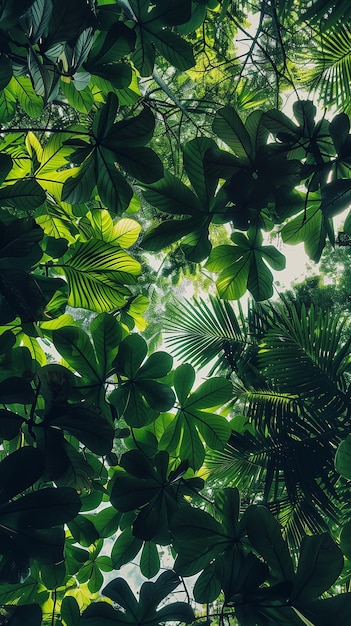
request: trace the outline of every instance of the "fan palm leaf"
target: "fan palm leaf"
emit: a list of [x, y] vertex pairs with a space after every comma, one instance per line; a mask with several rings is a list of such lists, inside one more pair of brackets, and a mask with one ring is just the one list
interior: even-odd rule
[[289, 313], [280, 309], [280, 321], [269, 330], [259, 348], [258, 355], [259, 371], [264, 372], [274, 388], [286, 393], [298, 393], [301, 399], [317, 408], [320, 417], [326, 418], [331, 414], [341, 414], [350, 407], [347, 392], [347, 374], [350, 368], [349, 357], [351, 338], [344, 345], [340, 345], [345, 323], [319, 309], [317, 313], [312, 305], [308, 313], [304, 307], [299, 308], [291, 304]]
[[317, 92], [320, 100], [327, 106], [336, 106], [348, 114], [351, 109], [350, 99], [351, 91], [350, 85], [351, 81], [351, 25], [348, 23], [343, 23], [322, 33], [319, 41], [316, 47], [311, 47], [302, 60], [304, 68], [300, 73], [301, 80], [308, 85], [312, 90]]
[[234, 393], [242, 408], [243, 416], [234, 416], [231, 423], [233, 431], [224, 451], [209, 454], [206, 463], [209, 471], [219, 482], [237, 486], [248, 503], [262, 499], [280, 513], [281, 520], [291, 541], [318, 526], [319, 531], [323, 530], [323, 516], [327, 514], [337, 520], [341, 499], [337, 505], [337, 486], [339, 478], [334, 468], [334, 458], [337, 446], [350, 430], [349, 382], [350, 378], [350, 339], [343, 343], [344, 321], [313, 307], [307, 312], [304, 306], [298, 302], [274, 304], [255, 309], [251, 327], [258, 326], [261, 336], [257, 353], [251, 353], [261, 381], [253, 385], [250, 360], [234, 374]]
[[166, 344], [172, 349], [175, 356], [181, 356], [183, 360], [187, 360], [197, 367], [205, 367], [215, 360], [210, 373], [230, 366], [235, 367], [235, 363], [241, 358], [248, 344], [247, 328], [243, 327], [243, 316], [239, 312], [239, 321], [237, 318], [232, 307], [227, 302], [211, 297], [208, 304], [202, 299], [194, 299], [194, 303], [184, 302], [169, 305], [165, 320]]

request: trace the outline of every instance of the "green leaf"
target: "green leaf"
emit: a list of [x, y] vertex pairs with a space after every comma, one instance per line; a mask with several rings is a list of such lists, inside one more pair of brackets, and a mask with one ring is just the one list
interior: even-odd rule
[[249, 161], [252, 151], [252, 146], [249, 134], [235, 109], [228, 105], [217, 111], [213, 124], [213, 129], [217, 136], [221, 139], [231, 148], [238, 158], [241, 158]]
[[2, 53], [0, 53], [0, 91], [2, 91], [7, 85], [11, 79], [12, 77], [12, 64], [10, 59], [6, 54]]
[[351, 435], [347, 435], [349, 436], [343, 441], [338, 446], [335, 458], [335, 468], [343, 477], [347, 479], [351, 479]]
[[161, 30], [153, 31], [151, 36], [160, 54], [167, 59], [169, 63], [181, 71], [186, 71], [195, 65], [195, 60], [192, 45], [174, 32], [165, 29]]
[[74, 489], [68, 488], [52, 488], [48, 487], [25, 495], [0, 507], [0, 515], [3, 524], [9, 525], [14, 528], [49, 528], [52, 526], [59, 525], [71, 520], [77, 515], [81, 507], [81, 503], [79, 497]]
[[93, 452], [99, 455], [104, 455], [109, 453], [112, 448], [114, 433], [114, 429], [112, 425], [93, 408], [85, 403], [78, 403], [65, 406], [56, 405], [52, 408], [46, 419], [46, 423], [53, 427], [60, 428], [73, 435]]
[[33, 604], [29, 605], [24, 605], [16, 607], [13, 613], [9, 622], [8, 622], [10, 626], [41, 626], [42, 622], [42, 611], [41, 607], [37, 604]]
[[218, 596], [221, 590], [221, 584], [219, 580], [216, 576], [214, 564], [210, 564], [200, 575], [197, 579], [194, 586], [194, 597], [197, 603], [206, 604], [209, 602], [213, 602]]
[[320, 207], [321, 211], [329, 218], [332, 218], [342, 212], [349, 207], [351, 198], [351, 181], [342, 179], [333, 181], [322, 187], [321, 193], [322, 201]]
[[230, 400], [232, 396], [232, 385], [230, 381], [223, 378], [215, 377], [201, 384], [190, 396], [186, 401], [182, 403], [184, 408], [200, 410], [206, 408], [215, 408], [224, 404]]
[[6, 409], [0, 409], [0, 438], [2, 439], [11, 440], [19, 434], [21, 427], [24, 421], [23, 417], [13, 412]]
[[97, 186], [99, 195], [104, 205], [113, 213], [119, 214], [127, 208], [133, 196], [133, 191], [132, 189], [124, 177], [118, 172], [114, 163], [110, 163], [101, 149], [97, 159]]
[[197, 138], [187, 143], [186, 143], [183, 149], [184, 157], [184, 166], [189, 177], [191, 183], [202, 204], [201, 209], [204, 212], [208, 212], [218, 184], [218, 177], [210, 174], [206, 167], [206, 152], [217, 147], [213, 139], [203, 138]]
[[84, 308], [98, 312], [110, 311], [124, 306], [130, 293], [125, 284], [134, 284], [141, 269], [140, 263], [127, 254], [123, 250], [97, 239], [91, 239], [90, 241], [75, 244], [70, 254], [63, 264], [63, 268], [70, 288], [68, 303], [71, 306]]
[[152, 541], [145, 542], [141, 553], [140, 560], [140, 570], [143, 576], [149, 579], [154, 577], [159, 571], [160, 567], [160, 560], [157, 547]]
[[78, 626], [80, 618], [80, 613], [79, 606], [76, 599], [72, 596], [66, 595], [65, 596], [62, 601], [61, 606], [61, 619], [65, 622], [65, 626]]
[[66, 326], [53, 331], [52, 335], [54, 344], [56, 348], [74, 370], [91, 381], [101, 380], [99, 368], [94, 351], [93, 347], [87, 334], [83, 330], [76, 326]]
[[326, 230], [323, 218], [323, 214], [318, 205], [314, 201], [313, 206], [309, 206], [305, 212], [297, 216], [288, 222], [282, 229], [281, 234], [284, 243], [292, 244], [304, 242], [306, 252], [312, 261], [318, 262], [325, 244], [326, 236]]
[[112, 562], [114, 569], [120, 569], [124, 565], [132, 561], [141, 549], [143, 542], [142, 540], [134, 536], [130, 527], [122, 532], [116, 540], [112, 548], [111, 555]]
[[93, 106], [94, 102], [93, 96], [91, 91], [88, 86], [84, 90], [79, 90], [75, 87], [73, 82], [61, 81], [60, 86], [70, 105], [78, 111], [82, 113], [88, 114]]
[[13, 117], [15, 113], [16, 109], [17, 102], [12, 92], [9, 88], [5, 88], [4, 90], [0, 91], [0, 123], [4, 124], [8, 123]]
[[351, 521], [348, 521], [343, 525], [340, 536], [340, 547], [344, 555], [350, 560], [351, 560]]
[[20, 180], [12, 185], [6, 185], [0, 189], [0, 205], [11, 207], [18, 210], [22, 210], [30, 211], [39, 207], [45, 202], [46, 198], [45, 192], [35, 180]]
[[18, 76], [12, 78], [9, 84], [9, 88], [13, 94], [18, 100], [23, 110], [31, 117], [36, 118], [40, 116], [43, 108], [43, 101], [41, 97], [37, 95], [32, 85], [30, 78], [23, 76]]
[[157, 182], [147, 188], [143, 193], [144, 197], [149, 203], [165, 213], [169, 213], [177, 215], [197, 215], [202, 209], [201, 204], [198, 199], [189, 188], [184, 185], [176, 176], [165, 170], [164, 177]]
[[24, 447], [13, 452], [0, 462], [0, 504], [2, 505], [19, 493], [21, 493], [34, 484], [40, 477], [44, 469], [44, 460], [42, 454], [36, 448], [28, 447]]
[[98, 361], [98, 376], [100, 380], [105, 381], [106, 379], [122, 337], [122, 329], [115, 317], [106, 313], [100, 313], [92, 322], [90, 329]]
[[291, 595], [291, 599], [301, 601], [318, 597], [333, 585], [343, 569], [343, 557], [340, 549], [328, 533], [318, 535], [308, 536], [303, 538], [300, 550], [300, 555], [296, 577]]
[[259, 505], [253, 505], [248, 508], [245, 514], [245, 521], [249, 540], [255, 550], [261, 554], [269, 565], [271, 574], [275, 582], [292, 581], [294, 577], [294, 568], [287, 544], [282, 537], [280, 526], [268, 509]]
[[195, 371], [193, 367], [189, 364], [185, 364], [178, 367], [177, 368], [174, 373], [174, 387], [176, 391], [177, 395], [179, 401], [181, 406], [185, 404], [188, 396], [191, 390], [195, 380]]
[[181, 576], [190, 576], [195, 574], [207, 567], [213, 558], [222, 548], [228, 544], [228, 538], [222, 528], [221, 524], [205, 511], [195, 508], [187, 507], [181, 509], [177, 512], [172, 520], [171, 529], [175, 539], [175, 547], [178, 553], [175, 563], [175, 569]]
[[41, 576], [43, 584], [48, 588], [46, 589], [54, 590], [62, 585], [66, 577], [66, 571], [65, 562], [51, 565], [45, 565], [41, 567]]
[[11, 404], [15, 403], [24, 404], [31, 404], [35, 402], [35, 396], [34, 391], [29, 381], [18, 376], [12, 376], [0, 382], [0, 401], [4, 404]]
[[67, 525], [74, 539], [83, 546], [89, 547], [91, 545], [100, 538], [94, 525], [91, 521], [81, 514], [78, 514], [74, 520], [70, 521]]

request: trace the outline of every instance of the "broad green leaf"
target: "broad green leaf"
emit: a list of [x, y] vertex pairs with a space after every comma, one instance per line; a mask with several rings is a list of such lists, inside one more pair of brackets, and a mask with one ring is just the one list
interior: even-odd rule
[[4, 88], [0, 93], [0, 121], [2, 124], [6, 124], [12, 119], [14, 115], [16, 110], [17, 102], [15, 97], [12, 92], [9, 88]]
[[86, 547], [90, 546], [99, 539], [98, 533], [93, 523], [82, 514], [78, 514], [76, 518], [67, 523], [67, 525], [75, 541]]
[[93, 340], [98, 362], [98, 372], [100, 380], [106, 380], [107, 375], [112, 365], [113, 360], [117, 351], [122, 335], [122, 329], [115, 317], [107, 313], [102, 313], [93, 319], [90, 330]]
[[134, 379], [141, 365], [147, 354], [147, 345], [144, 339], [139, 335], [134, 333], [124, 339], [120, 345], [116, 364], [118, 369], [130, 379]]
[[7, 409], [0, 409], [0, 438], [2, 439], [11, 440], [19, 434], [21, 427], [24, 421], [23, 417]]
[[262, 255], [261, 251], [254, 250], [250, 257], [250, 266], [247, 284], [248, 289], [255, 299], [257, 301], [268, 300], [273, 294], [273, 276], [272, 274], [262, 259]]
[[198, 214], [202, 209], [200, 201], [187, 186], [182, 183], [176, 176], [165, 170], [164, 177], [146, 189], [143, 193], [144, 197], [149, 203], [165, 213], [169, 213], [177, 215], [191, 215]]
[[219, 296], [229, 300], [236, 300], [241, 298], [244, 294], [247, 288], [250, 266], [250, 259], [248, 254], [244, 255], [231, 267], [222, 271], [216, 282]]
[[276, 582], [292, 581], [294, 577], [294, 569], [293, 564], [286, 541], [282, 537], [281, 529], [279, 524], [267, 508], [259, 505], [253, 505], [246, 510], [245, 517], [246, 528], [250, 542], [256, 551], [264, 557], [270, 568], [271, 574]]
[[0, 88], [1, 92], [7, 85], [11, 79], [12, 77], [12, 64], [10, 59], [6, 54], [2, 53], [0, 53]]
[[123, 248], [127, 248], [133, 245], [137, 241], [141, 228], [140, 224], [134, 220], [129, 218], [124, 218], [117, 220], [113, 220], [109, 212], [103, 209], [99, 209], [98, 211], [94, 211], [89, 214], [88, 215], [94, 229], [96, 237], [101, 239], [114, 245], [117, 245]]
[[249, 134], [248, 132], [236, 111], [230, 106], [225, 106], [217, 112], [213, 124], [213, 129], [217, 136], [225, 142], [233, 151], [238, 157], [249, 161], [252, 151], [252, 146]]
[[190, 396], [183, 404], [183, 408], [190, 410], [194, 409], [199, 410], [206, 408], [213, 408], [221, 406], [230, 400], [232, 396], [232, 385], [230, 381], [223, 378], [215, 377], [202, 383]]
[[303, 600], [317, 598], [333, 585], [343, 569], [343, 558], [341, 550], [333, 540], [329, 534], [325, 533], [319, 535], [307, 536], [303, 538], [300, 550], [300, 556], [298, 566], [291, 597], [295, 601], [301, 602]]
[[321, 194], [322, 201], [320, 207], [325, 216], [329, 218], [332, 218], [342, 212], [350, 206], [351, 200], [351, 181], [342, 179], [333, 181], [322, 187]]
[[2, 184], [11, 170], [13, 162], [11, 156], [5, 153], [0, 153], [0, 183]]
[[14, 96], [12, 92], [9, 88], [4, 88], [0, 93], [0, 123], [4, 124], [8, 123], [13, 117], [15, 113], [17, 104], [16, 98]]
[[174, 375], [174, 387], [176, 391], [178, 399], [182, 407], [186, 403], [187, 397], [191, 390], [195, 380], [195, 371], [193, 367], [189, 364], [185, 364], [180, 366], [175, 370]]
[[188, 507], [181, 509], [177, 512], [172, 520], [171, 530], [175, 538], [175, 546], [178, 553], [175, 563], [175, 569], [181, 576], [189, 576], [197, 573], [209, 565], [212, 559], [221, 551], [222, 547], [228, 545], [228, 537], [223, 533], [221, 524], [205, 511], [195, 508]]
[[46, 197], [45, 193], [39, 184], [34, 180], [21, 180], [23, 181], [18, 181], [13, 185], [6, 185], [0, 189], [0, 205], [11, 207], [18, 210], [22, 210], [31, 211], [42, 205], [45, 201]]
[[157, 547], [152, 541], [146, 541], [143, 546], [140, 558], [140, 570], [143, 576], [149, 579], [154, 577], [159, 571], [160, 567], [160, 560]]
[[119, 214], [127, 208], [133, 196], [133, 190], [126, 180], [117, 169], [116, 164], [111, 161], [111, 155], [104, 149], [100, 149], [96, 159], [97, 180], [96, 181], [99, 195], [104, 205], [113, 213]]
[[229, 264], [232, 264], [238, 261], [242, 258], [243, 254], [242, 250], [238, 247], [234, 247], [230, 245], [220, 245], [213, 248], [207, 261], [205, 265], [206, 269], [212, 272], [219, 272], [227, 268]]
[[109, 597], [112, 601], [116, 603], [131, 613], [135, 618], [138, 614], [138, 603], [128, 584], [124, 579], [120, 578], [114, 578], [103, 590], [103, 595]]
[[97, 362], [93, 347], [87, 334], [81, 328], [74, 326], [67, 326], [53, 331], [53, 341], [56, 348], [65, 359], [77, 372], [91, 381], [100, 380], [100, 369]]
[[82, 113], [88, 114], [90, 111], [94, 103], [93, 95], [89, 87], [86, 87], [82, 90], [78, 90], [74, 85], [72, 81], [67, 82], [65, 81], [61, 81], [60, 86], [69, 103], [74, 108]]
[[62, 601], [60, 613], [61, 613], [61, 617], [65, 624], [65, 626], [78, 626], [80, 618], [80, 613], [79, 606], [75, 598], [66, 594]]
[[40, 477], [44, 469], [44, 460], [40, 451], [32, 447], [26, 446], [13, 452], [2, 460], [0, 464], [0, 504], [2, 505], [19, 493], [21, 493], [34, 484]]
[[335, 467], [338, 472], [342, 476], [347, 479], [351, 479], [351, 435], [347, 435], [349, 436], [343, 441], [338, 446], [335, 458]]
[[123, 250], [97, 239], [92, 239], [87, 242], [75, 244], [72, 251], [62, 265], [69, 284], [70, 292], [68, 303], [71, 306], [89, 309], [98, 312], [109, 311], [123, 307], [130, 293], [124, 284], [134, 284], [141, 268], [140, 263], [127, 254]]
[[121, 533], [116, 540], [112, 548], [111, 557], [114, 569], [120, 569], [124, 565], [131, 562], [139, 552], [143, 544], [142, 540], [134, 536], [130, 527]]
[[9, 88], [14, 96], [17, 98], [23, 110], [31, 117], [36, 118], [40, 116], [43, 108], [43, 101], [41, 97], [37, 95], [32, 85], [30, 78], [25, 76], [18, 76], [12, 78], [9, 84]]
[[197, 602], [203, 604], [209, 602], [213, 602], [218, 596], [221, 590], [221, 584], [216, 576], [214, 564], [210, 564], [200, 575], [197, 579], [194, 586], [194, 597]]
[[318, 262], [325, 244], [326, 235], [326, 231], [323, 220], [323, 215], [318, 204], [314, 203], [313, 206], [309, 206], [304, 213], [297, 216], [288, 222], [282, 229], [281, 234], [284, 243], [293, 244], [304, 242], [306, 252], [312, 261]]
[[200, 209], [205, 213], [209, 211], [210, 203], [214, 196], [218, 182], [218, 177], [210, 174], [206, 167], [206, 152], [217, 147], [213, 139], [203, 138], [197, 138], [185, 144], [183, 149], [184, 157], [184, 165], [190, 181], [201, 202]]
[[6, 544], [6, 551], [21, 552], [31, 558], [36, 560], [45, 565], [50, 565], [64, 561], [64, 548], [65, 538], [63, 529], [58, 527], [49, 529], [32, 529], [30, 528], [18, 529], [14, 535], [13, 530], [4, 526], [0, 532], [0, 549], [2, 553], [5, 551], [4, 546]]
[[91, 73], [100, 75], [105, 65], [108, 65], [125, 56], [133, 51], [135, 43], [135, 32], [129, 28], [122, 22], [119, 21], [113, 23], [107, 32], [101, 31], [98, 35], [91, 50], [87, 61], [84, 67]]
[[351, 521], [348, 521], [343, 525], [340, 536], [340, 547], [344, 555], [350, 560], [351, 560]]
[[60, 407], [59, 405], [52, 408], [45, 422], [51, 425], [50, 426], [62, 429], [73, 435], [93, 452], [98, 455], [104, 455], [109, 453], [112, 449], [114, 433], [114, 429], [111, 424], [92, 407], [86, 406], [84, 402]]
[[153, 113], [148, 107], [144, 107], [138, 115], [119, 121], [112, 125], [105, 134], [103, 145], [113, 152], [122, 152], [126, 145], [130, 148], [135, 148], [145, 146], [149, 143], [153, 136], [155, 125], [155, 118]]
[[162, 30], [153, 31], [151, 36], [160, 54], [166, 58], [169, 63], [181, 71], [186, 71], [195, 65], [195, 60], [192, 45], [187, 41], [183, 39], [174, 32], [164, 29]]
[[90, 155], [83, 163], [76, 174], [65, 179], [62, 190], [62, 201], [73, 204], [78, 204], [90, 200], [91, 197], [96, 184], [96, 175], [99, 171], [96, 167], [95, 161]]
[[69, 521], [77, 515], [80, 509], [81, 505], [80, 499], [75, 490], [71, 488], [54, 488], [48, 487], [31, 493], [26, 494], [19, 498], [0, 507], [0, 517], [3, 524], [8, 525], [13, 528], [49, 528]]
[[94, 525], [99, 534], [100, 537], [109, 537], [117, 532], [121, 515], [113, 507], [109, 507], [103, 509], [94, 516]]

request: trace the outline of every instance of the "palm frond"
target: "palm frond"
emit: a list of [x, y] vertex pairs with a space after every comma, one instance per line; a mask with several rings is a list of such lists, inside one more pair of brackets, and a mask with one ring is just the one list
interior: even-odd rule
[[312, 2], [305, 2], [305, 8], [302, 3], [302, 7], [307, 9], [302, 16], [302, 18], [312, 24], [320, 24], [322, 30], [330, 27], [351, 18], [351, 8], [349, 0], [315, 0]]
[[333, 411], [339, 415], [349, 408], [348, 398], [346, 393], [347, 385], [346, 373], [349, 367], [350, 340], [340, 348], [343, 326], [343, 322], [319, 309], [317, 313], [312, 305], [308, 313], [303, 306], [300, 313], [292, 303], [289, 312], [280, 311], [280, 320], [268, 332], [259, 348], [258, 355], [259, 368], [264, 372], [274, 388], [286, 393], [298, 393], [305, 401], [310, 399], [325, 417]]
[[[302, 81], [309, 86], [312, 91], [316, 91], [320, 100], [329, 107], [335, 106], [349, 114], [351, 108], [350, 101], [351, 90], [350, 86], [351, 80], [351, 25], [347, 23], [342, 23], [337, 28], [333, 28], [321, 34], [320, 41], [318, 45], [309, 49], [308, 53], [302, 59], [304, 67], [300, 74]], [[306, 64], [306, 58], [309, 54], [309, 60]]]
[[194, 299], [193, 303], [189, 302], [180, 302], [170, 305], [166, 314], [165, 325], [166, 334], [165, 339], [166, 344], [172, 349], [175, 356], [181, 356], [183, 360], [187, 360], [195, 366], [204, 367], [214, 361], [210, 374], [221, 369], [236, 369], [237, 363], [242, 356], [248, 342], [246, 331], [238, 320], [232, 307], [226, 302], [210, 296], [209, 304], [202, 299]]

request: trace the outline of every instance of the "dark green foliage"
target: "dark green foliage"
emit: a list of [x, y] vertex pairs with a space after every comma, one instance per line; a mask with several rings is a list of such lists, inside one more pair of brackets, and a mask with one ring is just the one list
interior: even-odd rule
[[[325, 298], [318, 307], [309, 284], [297, 299], [288, 295], [278, 304], [265, 303], [274, 293], [274, 272], [285, 269], [285, 255], [268, 239], [279, 231], [284, 243], [304, 242], [309, 258], [318, 263], [328, 240], [335, 245], [334, 222], [350, 203], [349, 23], [339, 18], [350, 14], [344, 2], [255, 2], [103, 0], [2, 0], [0, 8], [0, 622], [12, 626], [65, 626], [162, 625], [167, 622], [190, 623], [202, 617], [193, 611], [190, 596], [207, 607], [206, 622], [217, 619], [209, 605], [216, 601], [219, 626], [227, 619], [241, 626], [346, 624], [350, 611], [350, 361], [350, 341], [346, 322], [339, 318], [348, 296], [347, 270], [340, 283], [344, 292], [338, 308]], [[187, 299], [186, 282], [180, 283], [183, 299], [177, 302], [169, 290], [185, 275], [194, 288], [211, 282], [216, 273], [218, 297]], [[343, 106], [345, 111], [319, 116], [312, 94], [302, 100], [297, 85], [313, 85], [324, 105]], [[179, 362], [157, 344], [152, 325], [167, 331], [167, 340]], [[296, 95], [291, 114], [281, 110], [282, 94], [289, 87]], [[232, 304], [248, 291], [254, 297], [246, 315]], [[251, 39], [248, 51], [242, 54], [238, 44], [241, 37]], [[258, 17], [256, 34], [251, 34], [249, 10]], [[195, 368], [212, 367], [201, 381]], [[129, 575], [140, 589], [136, 596], [128, 583]], [[194, 585], [178, 578], [198, 575]], [[345, 218], [344, 233], [351, 232], [349, 217]]]

